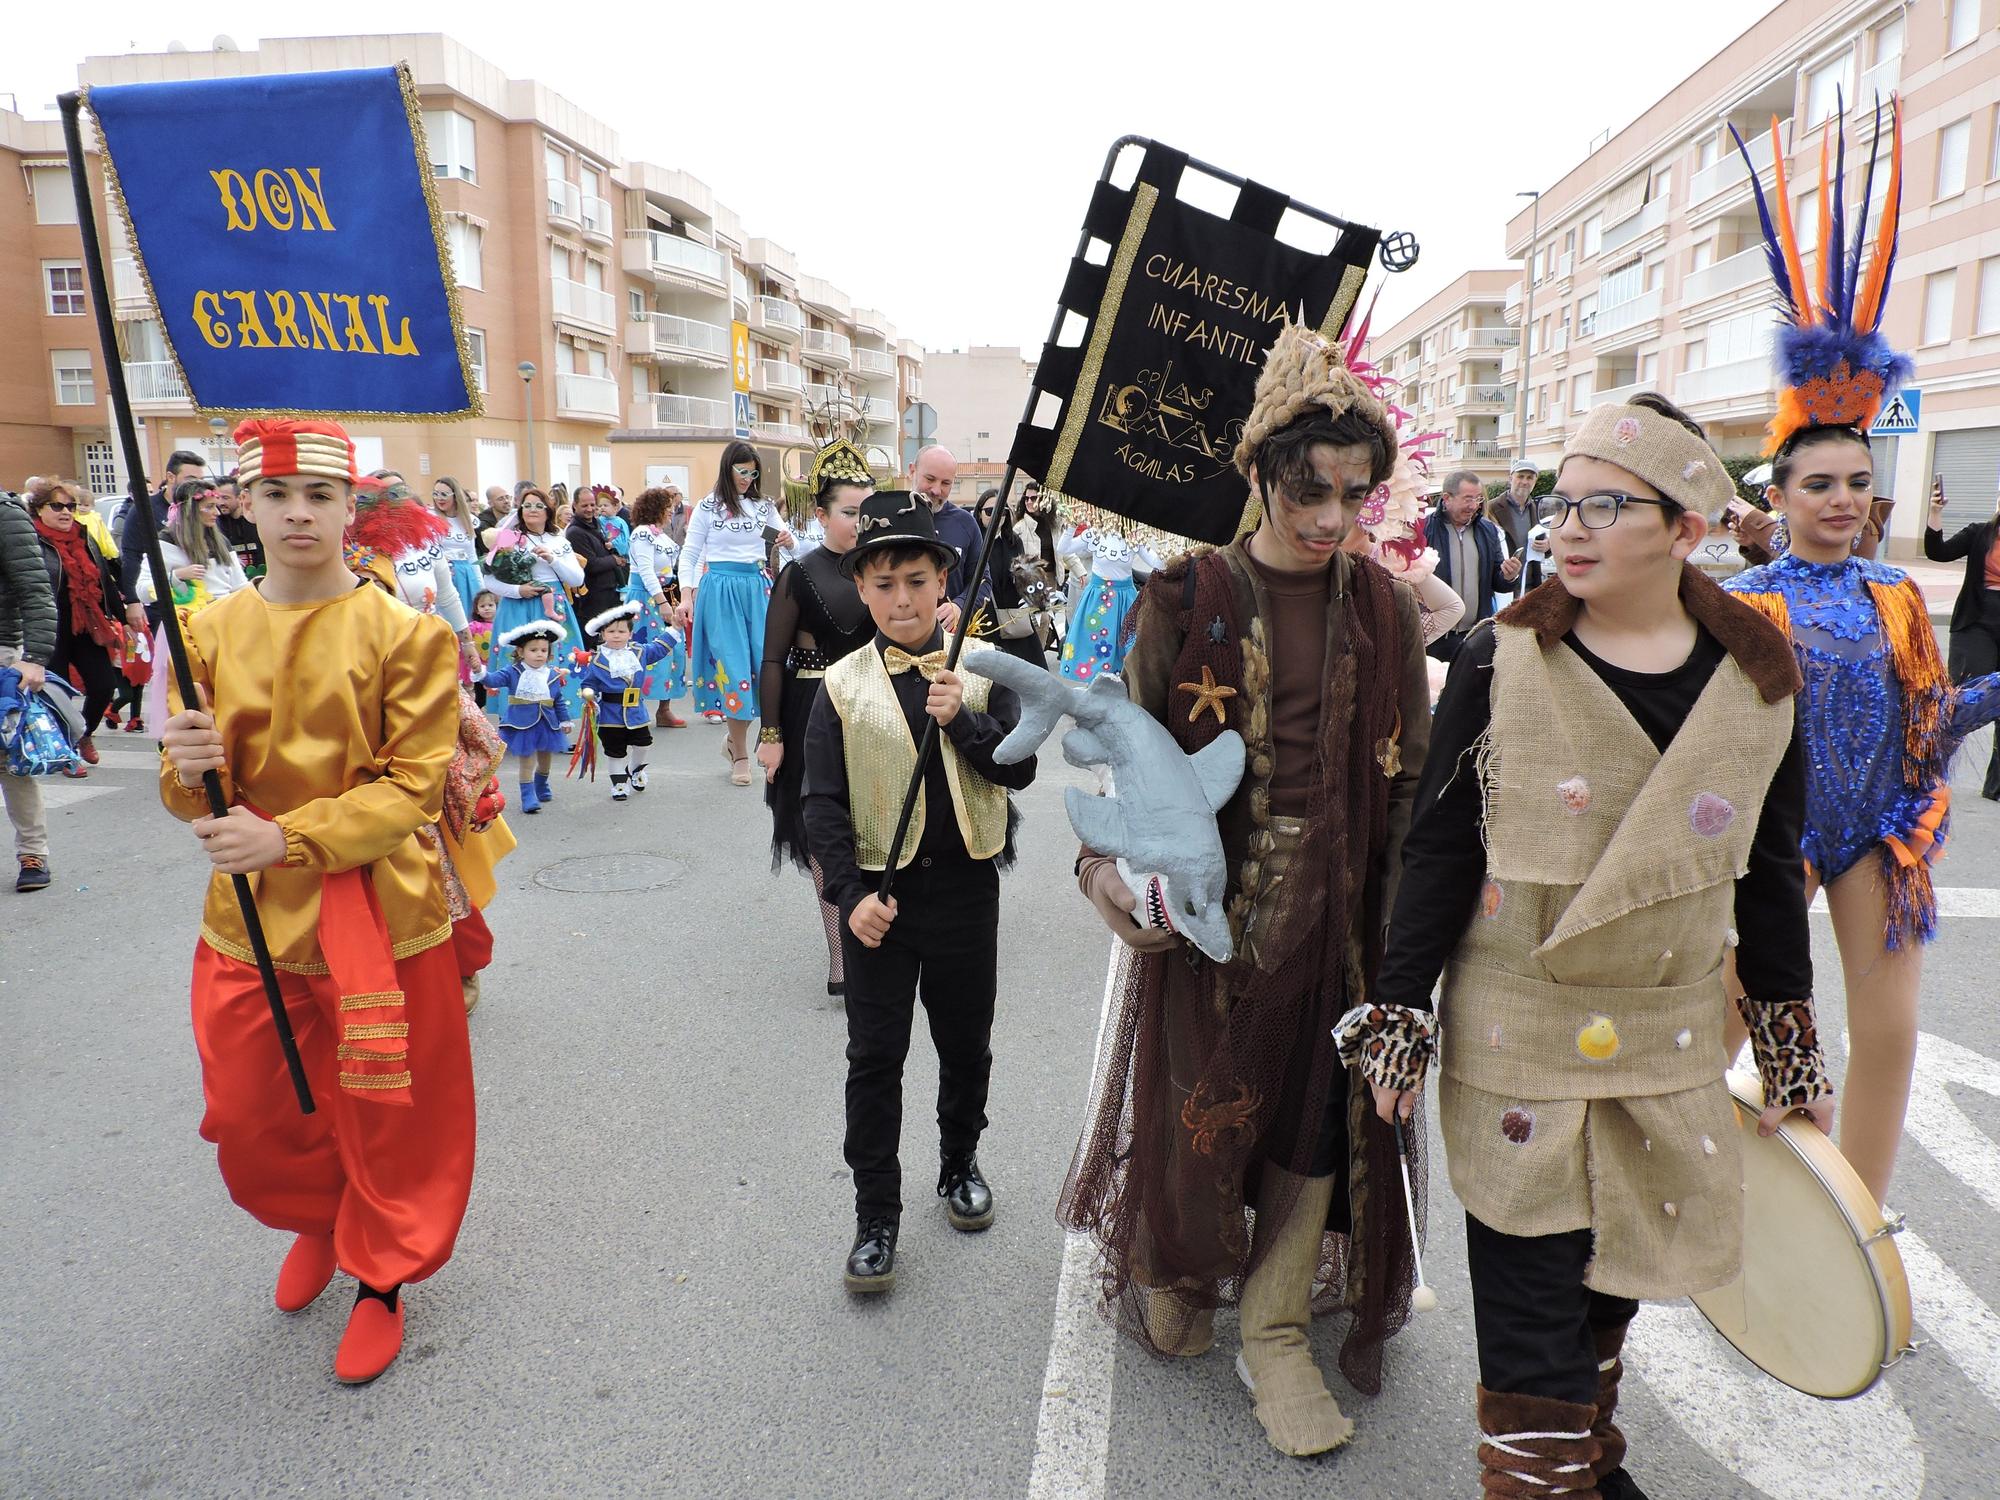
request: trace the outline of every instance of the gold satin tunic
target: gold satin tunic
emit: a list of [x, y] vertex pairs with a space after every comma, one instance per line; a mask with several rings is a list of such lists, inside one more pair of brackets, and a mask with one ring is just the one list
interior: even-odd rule
[[[237, 591], [193, 616], [186, 630], [192, 672], [214, 706], [225, 749], [224, 794], [272, 816], [286, 838], [286, 862], [249, 876], [276, 968], [293, 974], [326, 974], [317, 936], [321, 876], [367, 865], [386, 919], [394, 955], [398, 960], [447, 940], [450, 928], [438, 849], [418, 832], [438, 821], [458, 730], [456, 642], [444, 620], [418, 613], [375, 587], [361, 585], [334, 599], [294, 605], [269, 604], [257, 587]], [[252, 957], [229, 877], [217, 873], [207, 891], [201, 935], [212, 948], [248, 963]], [[209, 811], [203, 792], [184, 788], [163, 754], [160, 797], [169, 812], [189, 823]], [[180, 711], [179, 691], [169, 685], [170, 705]]]

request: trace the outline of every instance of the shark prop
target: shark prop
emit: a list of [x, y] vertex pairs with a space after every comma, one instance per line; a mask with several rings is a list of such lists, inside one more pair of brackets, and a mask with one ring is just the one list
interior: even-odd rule
[[1214, 813], [1234, 794], [1245, 769], [1245, 747], [1239, 734], [1227, 730], [1195, 755], [1185, 754], [1165, 727], [1127, 699], [1122, 681], [1107, 674], [1080, 688], [1033, 664], [996, 650], [967, 655], [962, 666], [1013, 690], [1022, 703], [1021, 721], [994, 752], [998, 763], [1013, 764], [1035, 753], [1065, 715], [1076, 723], [1062, 738], [1063, 757], [1073, 766], [1107, 770], [1110, 784], [1105, 796], [1092, 796], [1073, 786], [1064, 791], [1073, 831], [1092, 850], [1119, 857], [1119, 869], [1140, 905], [1134, 920], [1181, 934], [1215, 963], [1229, 963], [1234, 951], [1224, 907], [1228, 870]]

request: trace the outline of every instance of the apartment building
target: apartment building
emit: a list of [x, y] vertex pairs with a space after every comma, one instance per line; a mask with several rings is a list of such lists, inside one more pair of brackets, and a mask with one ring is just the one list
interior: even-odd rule
[[1032, 383], [1036, 363], [1015, 346], [970, 346], [964, 350], [924, 351], [923, 369], [928, 391], [926, 401], [937, 413], [933, 441], [951, 449], [959, 464], [953, 499], [968, 508], [980, 490], [999, 484]]
[[[626, 159], [617, 130], [535, 80], [513, 79], [447, 35], [419, 34], [266, 40], [256, 51], [187, 51], [88, 58], [78, 72], [87, 85], [240, 76], [411, 64], [485, 416], [461, 423], [352, 423], [362, 468], [396, 467], [418, 485], [443, 474], [480, 489], [525, 478], [637, 488], [666, 478], [703, 493], [714, 483], [723, 450], [744, 415], [768, 475], [801, 476], [810, 459], [807, 406], [849, 402], [885, 469], [894, 465], [899, 411], [920, 390], [921, 350], [878, 310], [855, 307], [846, 292], [800, 267], [792, 250], [750, 232], [707, 183], [682, 169]], [[55, 197], [62, 154], [57, 126], [0, 116], [0, 148], [22, 164], [0, 191], [30, 194], [29, 214], [0, 223], [0, 287], [8, 328], [40, 326], [35, 346], [0, 352], [0, 483], [51, 468], [77, 473], [103, 491], [123, 484], [107, 435], [108, 413], [92, 324], [82, 298], [73, 204], [65, 221]], [[127, 378], [152, 474], [175, 447], [199, 447], [228, 463], [226, 424], [194, 409], [166, 347], [114, 212], [100, 208]]]
[[1443, 435], [1431, 443], [1433, 481], [1454, 469], [1469, 469], [1488, 481], [1504, 479], [1513, 450], [1503, 438], [1501, 424], [1516, 412], [1518, 385], [1508, 369], [1522, 333], [1504, 316], [1509, 288], [1519, 277], [1514, 270], [1502, 268], [1469, 271], [1390, 327], [1371, 334], [1364, 355], [1396, 383], [1397, 403], [1415, 419], [1407, 431]]
[[[1807, 277], [1816, 276], [1819, 155], [1840, 98], [1847, 102], [1847, 201], [1859, 201], [1875, 97], [1901, 92], [1904, 114], [1904, 190], [1899, 255], [1883, 330], [1916, 359], [1922, 423], [1915, 436], [1876, 438], [1878, 490], [1899, 499], [1889, 532], [1892, 556], [1917, 552], [1932, 473], [1944, 475], [1953, 521], [1991, 514], [2000, 480], [2000, 0], [1784, 0], [1625, 129], [1608, 138], [1506, 226], [1507, 254], [1523, 263], [1505, 296], [1505, 316], [1524, 336], [1501, 360], [1502, 378], [1527, 384], [1526, 452], [1547, 465], [1590, 405], [1649, 388], [1666, 392], [1706, 426], [1724, 455], [1756, 453], [1775, 405], [1770, 352], [1776, 317], [1749, 174], [1728, 133], [1736, 126], [1767, 194], [1774, 189], [1773, 116], [1807, 256]], [[1520, 441], [1511, 411], [1496, 424], [1499, 443], [1510, 453]], [[1885, 179], [1878, 170], [1874, 225]]]

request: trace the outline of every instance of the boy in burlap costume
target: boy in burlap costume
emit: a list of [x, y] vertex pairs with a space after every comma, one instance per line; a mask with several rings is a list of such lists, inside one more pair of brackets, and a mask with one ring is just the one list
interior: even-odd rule
[[[1432, 754], [1405, 854], [1407, 874], [1373, 1004], [1341, 1022], [1342, 1055], [1358, 1058], [1384, 1110], [1414, 1099], [1442, 1021], [1441, 1115], [1453, 1187], [1465, 1207], [1480, 1362], [1483, 1484], [1488, 1495], [1637, 1495], [1614, 1420], [1621, 1347], [1638, 1298], [1675, 1298], [1728, 1283], [1741, 1268], [1742, 1178], [1723, 1050], [1723, 958], [1737, 910], [1755, 911], [1765, 931], [1745, 1007], [1769, 1106], [1762, 1127], [1807, 1104], [1823, 1128], [1832, 1108], [1815, 1032], [1799, 843], [1804, 781], [1791, 708], [1797, 673], [1781, 636], [1684, 561], [1730, 494], [1725, 472], [1697, 428], [1659, 397], [1595, 409], [1572, 440], [1542, 518], [1550, 524], [1559, 574], [1470, 636], [1440, 700]], [[1443, 970], [1441, 1015], [1430, 1015], [1430, 990]]]
[[1379, 1390], [1381, 1342], [1407, 1317], [1412, 1262], [1398, 1194], [1394, 1139], [1333, 1054], [1332, 1023], [1363, 997], [1379, 957], [1389, 878], [1423, 758], [1430, 712], [1415, 595], [1372, 561], [1337, 551], [1363, 503], [1388, 476], [1398, 448], [1394, 424], [1335, 344], [1292, 326], [1272, 349], [1236, 459], [1252, 486], [1251, 532], [1232, 545], [1156, 571], [1141, 597], [1123, 676], [1129, 699], [1160, 721], [1190, 755], [1232, 728], [1246, 740], [1246, 776], [1216, 817], [1230, 874], [1225, 903], [1236, 957], [1219, 965], [1168, 932], [1134, 923], [1134, 899], [1112, 859], [1083, 850], [1079, 885], [1127, 947], [1097, 1101], [1061, 1201], [1062, 1222], [1092, 1232], [1106, 1253], [1105, 1296], [1128, 1328], [1161, 1354], [1199, 1355], [1210, 1348], [1214, 1307], [1241, 1300], [1241, 1373], [1272, 1444], [1297, 1457], [1337, 1448], [1353, 1433], [1310, 1355], [1310, 1317], [1339, 1307], [1354, 1314], [1341, 1365], [1357, 1389]]

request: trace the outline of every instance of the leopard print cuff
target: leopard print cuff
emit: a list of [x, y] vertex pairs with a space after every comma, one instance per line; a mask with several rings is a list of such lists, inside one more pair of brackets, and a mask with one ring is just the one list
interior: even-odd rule
[[1817, 1033], [1813, 1000], [1757, 1001], [1745, 996], [1736, 1003], [1747, 1028], [1753, 1054], [1762, 1084], [1766, 1106], [1796, 1107], [1834, 1093]]
[[1332, 1032], [1342, 1064], [1360, 1069], [1366, 1080], [1385, 1089], [1421, 1091], [1436, 1046], [1437, 1020], [1435, 1014], [1400, 1005], [1357, 1005], [1342, 1017]]

